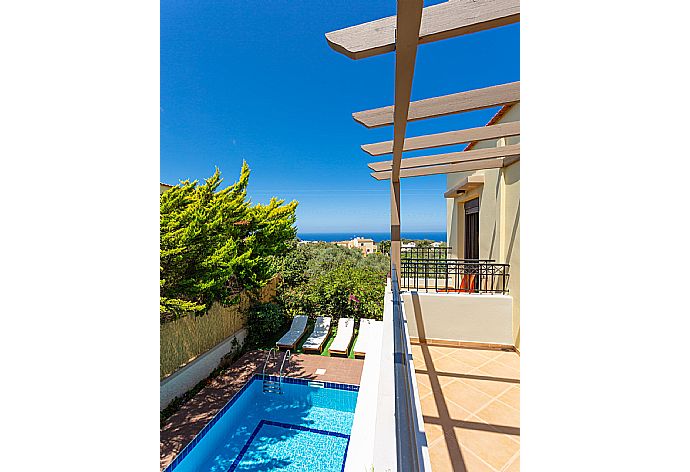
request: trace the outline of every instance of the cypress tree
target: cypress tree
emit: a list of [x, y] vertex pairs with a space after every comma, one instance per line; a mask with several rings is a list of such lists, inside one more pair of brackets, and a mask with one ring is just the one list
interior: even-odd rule
[[238, 181], [222, 190], [217, 190], [223, 181], [219, 169], [203, 183], [185, 181], [163, 193], [160, 198], [160, 309], [161, 323], [190, 314], [204, 314], [213, 302], [232, 303], [241, 290], [260, 287], [274, 275], [272, 259], [285, 253], [296, 236], [295, 220], [296, 200], [289, 203], [273, 197], [267, 205], [253, 204], [246, 198], [250, 172], [248, 165], [244, 161]]

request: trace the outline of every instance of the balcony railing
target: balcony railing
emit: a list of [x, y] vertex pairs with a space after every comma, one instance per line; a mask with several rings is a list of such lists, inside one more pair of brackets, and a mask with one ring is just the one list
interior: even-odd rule
[[467, 259], [424, 259], [402, 258], [400, 283], [401, 289], [432, 291], [448, 293], [475, 293], [504, 294], [508, 293], [509, 265], [497, 263], [493, 260]]
[[401, 259], [448, 259], [452, 248], [447, 246], [442, 247], [405, 247], [401, 248]]

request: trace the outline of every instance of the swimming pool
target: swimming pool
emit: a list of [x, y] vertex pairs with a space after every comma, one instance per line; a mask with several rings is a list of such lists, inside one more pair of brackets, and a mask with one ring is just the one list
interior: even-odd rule
[[343, 471], [359, 387], [354, 385], [337, 384], [328, 382], [313, 382], [301, 379], [283, 378], [282, 393], [263, 393], [262, 388], [262, 375], [255, 375], [176, 458], [167, 468], [165, 472], [210, 472], [275, 470], [288, 471]]

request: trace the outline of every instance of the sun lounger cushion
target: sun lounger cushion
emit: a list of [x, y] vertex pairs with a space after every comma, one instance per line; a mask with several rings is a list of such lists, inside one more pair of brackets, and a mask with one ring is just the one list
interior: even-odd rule
[[329, 348], [329, 353], [346, 354], [350, 345], [353, 336], [354, 328], [354, 318], [340, 318], [338, 324], [338, 329], [334, 340]]
[[359, 330], [357, 340], [353, 352], [355, 356], [365, 356], [372, 340], [376, 338], [376, 334], [382, 325], [382, 322], [371, 319], [360, 319]]
[[303, 350], [318, 350], [320, 351], [330, 332], [330, 328], [332, 317], [317, 317], [313, 331], [302, 347]]
[[303, 336], [306, 330], [306, 326], [308, 317], [304, 315], [300, 315], [293, 318], [292, 323], [290, 329], [276, 344], [277, 346], [282, 347], [294, 347], [302, 336]]

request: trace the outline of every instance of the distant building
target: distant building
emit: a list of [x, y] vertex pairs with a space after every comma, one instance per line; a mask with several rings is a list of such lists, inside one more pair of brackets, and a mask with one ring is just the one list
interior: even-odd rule
[[339, 246], [358, 249], [365, 255], [371, 254], [377, 252], [377, 246], [373, 239], [367, 238], [356, 237], [351, 240], [347, 241], [337, 241], [333, 243]]
[[166, 191], [173, 187], [173, 186], [168, 184], [160, 183], [160, 195], [161, 195]]
[[410, 243], [402, 243], [400, 246], [400, 250], [403, 251], [410, 251], [408, 250], [413, 249], [418, 246], [416, 245], [418, 244], [413, 241], [408, 242]]

